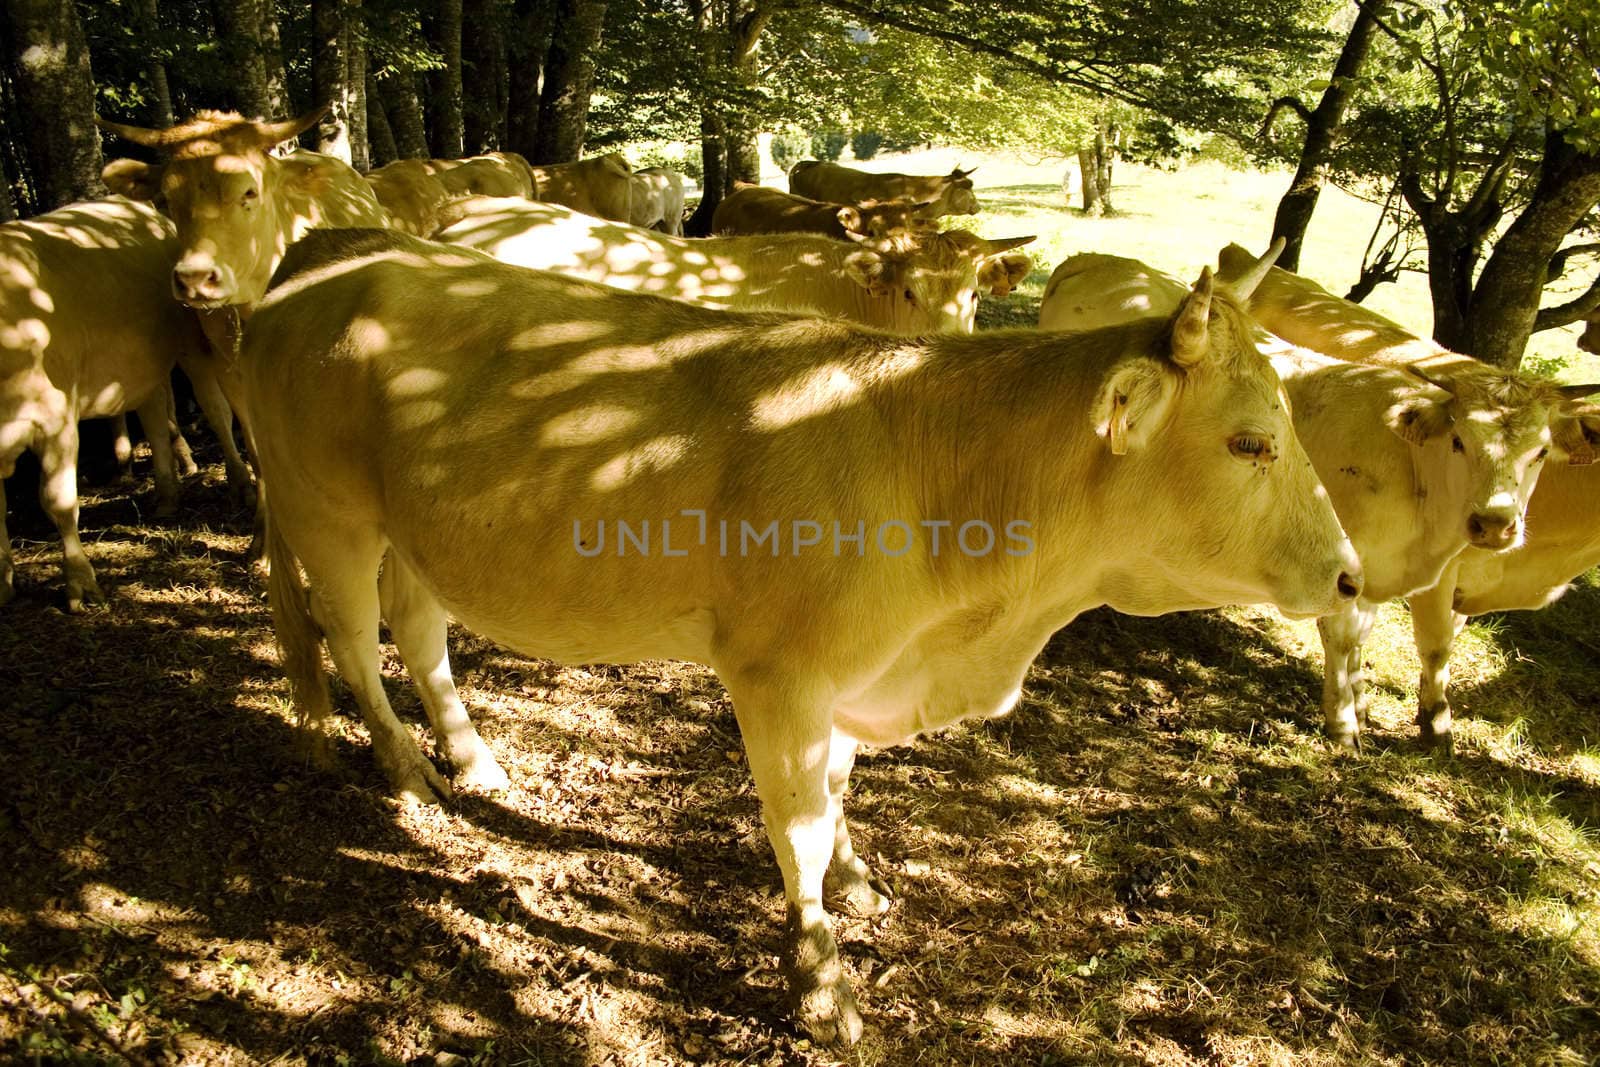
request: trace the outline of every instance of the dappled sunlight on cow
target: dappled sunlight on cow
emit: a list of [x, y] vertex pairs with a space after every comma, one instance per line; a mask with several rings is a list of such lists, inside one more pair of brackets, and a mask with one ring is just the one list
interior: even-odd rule
[[670, 235], [682, 236], [685, 205], [684, 176], [674, 171], [659, 167], [650, 167], [634, 171], [631, 177], [632, 188], [630, 221], [632, 225], [644, 228], [657, 228]]
[[869, 201], [858, 204], [828, 203], [758, 185], [736, 182], [736, 187], [718, 203], [712, 222], [712, 234], [727, 236], [803, 232], [817, 233], [842, 240], [852, 234], [881, 237], [896, 229], [933, 232], [938, 230], [938, 220], [930, 205], [918, 205], [907, 199], [884, 202]]
[[369, 172], [365, 177], [380, 204], [388, 214], [394, 227], [418, 236], [430, 236], [439, 226], [439, 214], [452, 195], [432, 172], [429, 160], [407, 159], [393, 162]]
[[[169, 435], [171, 372], [177, 359], [196, 377], [197, 396], [207, 399], [202, 335], [192, 315], [171, 299], [168, 280], [177, 245], [170, 223], [146, 205], [118, 198], [69, 206], [30, 220], [0, 225], [0, 477], [9, 476], [20, 452], [32, 449], [41, 462], [40, 501], [61, 534], [68, 610], [103, 597], [78, 535], [77, 461], [79, 420], [137, 410], [150, 441], [160, 517], [173, 514], [178, 483]], [[14, 596], [12, 556], [5, 521], [4, 488], [0, 484], [0, 605]], [[235, 450], [229, 454], [230, 478], [249, 478]], [[218, 436], [231, 435], [231, 416], [223, 404]]]
[[[1080, 336], [1024, 331], [906, 338], [831, 320], [711, 311], [463, 254], [447, 267], [436, 248], [396, 233], [327, 231], [297, 244], [247, 333], [242, 354], [275, 495], [271, 602], [297, 706], [315, 726], [330, 710], [311, 604], [338, 669], [355, 694], [381, 766], [402, 795], [429, 801], [448, 787], [392, 713], [378, 668], [378, 619], [386, 619], [446, 757], [469, 787], [497, 787], [507, 778], [473, 728], [449, 674], [445, 614], [515, 650], [574, 663], [678, 657], [712, 665], [731, 695], [789, 904], [783, 957], [801, 1023], [821, 1041], [854, 1042], [862, 1025], [824, 913], [824, 902], [874, 914], [889, 905], [851, 844], [841, 805], [858, 743], [891, 744], [970, 716], [1000, 715], [1015, 704], [1026, 669], [1051, 634], [1096, 604], [1144, 615], [1237, 602], [1272, 602], [1292, 612], [1324, 613], [1360, 591], [1359, 564], [1291, 428], [1276, 375], [1251, 347], [1245, 315], [1204, 276], [1173, 316]], [[370, 347], [354, 343], [350, 322], [382, 320], [387, 338]], [[445, 296], [456, 282], [488, 282], [480, 297]], [[537, 347], [507, 343], [543, 331], [562, 340]], [[408, 413], [423, 400], [433, 409], [414, 425]]]
[[[1600, 443], [1600, 406], [1576, 402], [1600, 390], [1590, 384], [1559, 387], [1566, 402], [1550, 413], [1548, 439], [1550, 457], [1530, 495], [1523, 481], [1514, 495], [1526, 514], [1510, 539], [1467, 550], [1448, 562], [1437, 582], [1408, 596], [1421, 670], [1417, 721], [1424, 742], [1450, 747], [1453, 715], [1448, 696], [1449, 662], [1453, 641], [1470, 616], [1492, 611], [1539, 609], [1561, 596], [1572, 580], [1600, 562], [1600, 466], [1594, 463]], [[1251, 301], [1251, 313], [1284, 339], [1315, 349], [1326, 344], [1342, 358], [1362, 363], [1405, 367], [1432, 379], [1443, 376], [1493, 382], [1499, 372], [1453, 352], [1363, 307], [1334, 296], [1309, 278], [1274, 268]], [[1501, 449], [1506, 461], [1526, 460], [1526, 436], [1481, 417], [1454, 420], [1455, 431], [1465, 444], [1505, 433], [1511, 440]], [[1235, 244], [1220, 253], [1223, 275], [1236, 270], [1249, 254]]]
[[[1360, 653], [1380, 602], [1432, 587], [1459, 553], [1472, 544], [1505, 551], [1523, 538], [1522, 515], [1552, 446], [1551, 423], [1560, 421], [1565, 400], [1554, 386], [1472, 364], [1431, 365], [1428, 370], [1356, 365], [1290, 346], [1256, 326], [1254, 343], [1275, 362], [1292, 403], [1296, 429], [1362, 559], [1367, 584], [1364, 596], [1319, 621], [1326, 659], [1323, 710], [1330, 737], [1354, 745], [1365, 718], [1366, 697]], [[1133, 259], [1086, 253], [1067, 260], [1052, 274], [1041, 309], [1041, 325], [1090, 327], [1172, 312], [1187, 290], [1177, 280]], [[1228, 263], [1232, 285], [1254, 305], [1255, 288], [1280, 270], [1268, 269], [1276, 248], [1267, 257]]]
[[1010, 250], [1032, 241], [1032, 237], [990, 240], [962, 231], [928, 234], [895, 233], [846, 243], [807, 233], [689, 240], [600, 220], [553, 205], [488, 199], [464, 202], [451, 208], [462, 217], [439, 232], [438, 241], [482, 250], [509, 264], [577, 275], [617, 287], [724, 309], [786, 309], [834, 315], [895, 332], [972, 331], [981, 287], [1002, 294], [1028, 271], [1030, 259]]
[[549, 203], [558, 204], [588, 215], [627, 224], [633, 217], [633, 189], [632, 172], [625, 158], [616, 152], [571, 163], [534, 166], [529, 169], [537, 184], [538, 198]]

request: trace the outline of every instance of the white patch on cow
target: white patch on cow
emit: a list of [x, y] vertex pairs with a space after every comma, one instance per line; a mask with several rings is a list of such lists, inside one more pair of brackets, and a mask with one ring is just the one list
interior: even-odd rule
[[787, 383], [775, 390], [758, 396], [752, 404], [752, 422], [761, 429], [775, 430], [803, 420], [827, 413], [853, 401], [860, 390], [860, 384], [841, 366], [834, 364], [816, 368], [800, 378]]
[[545, 423], [539, 434], [539, 444], [549, 447], [573, 447], [591, 444], [617, 436], [639, 422], [639, 414], [634, 409], [602, 404], [594, 404], [569, 411]]
[[612, 491], [620, 488], [641, 475], [669, 467], [681, 461], [688, 453], [692, 440], [688, 435], [662, 435], [648, 440], [608, 461], [595, 471], [590, 480], [592, 487], [599, 491]]

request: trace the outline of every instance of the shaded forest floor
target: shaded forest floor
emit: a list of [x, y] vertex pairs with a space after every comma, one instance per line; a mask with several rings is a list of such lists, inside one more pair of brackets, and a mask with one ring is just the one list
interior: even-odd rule
[[[110, 602], [78, 618], [63, 614], [55, 533], [38, 516], [17, 518], [20, 598], [0, 613], [0, 742], [11, 761], [0, 816], [0, 1059], [213, 1063], [814, 1064], [837, 1062], [789, 1029], [775, 963], [782, 895], [727, 700], [709, 671], [675, 663], [567, 669], [510, 655], [462, 632], [453, 642], [457, 677], [484, 735], [515, 780], [509, 794], [410, 811], [390, 802], [346, 693], [336, 728], [340, 775], [315, 774], [299, 762], [262, 588], [238, 562], [246, 540], [214, 465], [186, 483], [183, 517], [171, 526], [145, 522], [149, 480], [89, 493], [81, 523]], [[1434, 761], [1411, 745], [1412, 658], [1403, 607], [1388, 608], [1369, 655], [1377, 681], [1374, 745], [1359, 759], [1331, 752], [1317, 736], [1315, 632], [1253, 609], [1138, 619], [1097, 611], [1058, 634], [1033, 668], [1020, 709], [1004, 721], [967, 725], [860, 760], [848, 805], [859, 846], [899, 895], [885, 920], [839, 922], [841, 947], [870, 1025], [856, 1062], [868, 1064], [1589, 1064], [1600, 1058], [1600, 735], [1599, 589], [1591, 579], [1550, 610], [1475, 624], [1458, 659], [1459, 755]], [[424, 736], [420, 706], [392, 656], [387, 666], [399, 712]]]

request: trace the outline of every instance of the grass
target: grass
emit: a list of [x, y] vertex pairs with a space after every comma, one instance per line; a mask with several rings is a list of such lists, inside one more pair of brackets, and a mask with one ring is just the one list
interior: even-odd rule
[[[867, 1041], [848, 1058], [812, 1047], [787, 1027], [775, 962], [782, 896], [726, 697], [709, 671], [675, 663], [567, 668], [514, 656], [464, 632], [453, 635], [452, 660], [465, 699], [515, 784], [503, 797], [463, 797], [446, 810], [402, 810], [385, 800], [366, 733], [345, 699], [333, 733], [341, 771], [316, 775], [300, 762], [261, 587], [239, 561], [248, 531], [227, 505], [216, 462], [187, 484], [181, 521], [150, 525], [147, 460], [136, 483], [88, 491], [82, 528], [111, 603], [80, 618], [62, 613], [55, 536], [38, 517], [17, 516], [19, 600], [0, 612], [0, 740], [9, 762], [0, 815], [0, 1058], [45, 1062], [316, 1063], [637, 1064], [1294, 1064], [1591, 1064], [1600, 1054], [1600, 661], [1600, 581], [1590, 574], [1552, 608], [1474, 621], [1456, 648], [1457, 757], [1437, 760], [1413, 748], [1416, 661], [1404, 605], [1386, 606], [1366, 652], [1374, 682], [1372, 747], [1358, 758], [1328, 749], [1318, 734], [1319, 649], [1314, 627], [1252, 608], [1141, 619], [1094, 611], [1055, 636], [1030, 673], [1020, 708], [1007, 719], [963, 725], [860, 761], [848, 802], [858, 848], [898, 892], [888, 917], [837, 923], [843, 956], [868, 1018]], [[1160, 265], [1187, 272], [1249, 218], [1229, 198], [1200, 199], [1164, 244], [1139, 190], [1176, 197], [1183, 176], [1125, 170], [1124, 217], [1094, 222], [1059, 210], [1026, 181], [984, 195], [998, 206], [978, 221], [991, 236], [1037, 226], [1047, 265], [1076, 248], [1143, 240]], [[398, 712], [422, 735], [421, 709], [391, 652], [384, 664]]]

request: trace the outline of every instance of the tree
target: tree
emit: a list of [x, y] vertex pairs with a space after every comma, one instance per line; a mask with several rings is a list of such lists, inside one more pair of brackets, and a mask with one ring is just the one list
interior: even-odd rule
[[1300, 115], [1306, 124], [1305, 134], [1295, 174], [1276, 211], [1273, 238], [1284, 237], [1286, 244], [1276, 263], [1287, 270], [1298, 270], [1302, 243], [1326, 178], [1334, 145], [1377, 29], [1377, 17], [1385, 8], [1387, 0], [1367, 0], [1361, 3], [1315, 110], [1309, 110], [1293, 96], [1283, 96], [1274, 102], [1263, 125], [1263, 136], [1270, 133], [1275, 115], [1285, 106]]
[[144, 42], [145, 73], [149, 81], [152, 99], [150, 117], [155, 127], [166, 128], [175, 124], [169, 81], [161, 50], [154, 46], [160, 37], [158, 0], [134, 0], [132, 11], [135, 19], [134, 34]]
[[31, 163], [36, 210], [49, 210], [78, 199], [102, 195], [100, 140], [94, 123], [95, 93], [87, 43], [72, 0], [6, 0], [0, 25], [12, 94]]
[[351, 100], [346, 42], [349, 38], [346, 15], [346, 0], [311, 0], [313, 98], [320, 104], [328, 105], [329, 111], [317, 126], [317, 151], [336, 157], [347, 163], [353, 162], [350, 136]]
[[501, 0], [467, 0], [463, 18], [472, 31], [464, 36], [463, 47], [464, 80], [463, 121], [465, 148], [469, 155], [496, 150], [506, 147], [508, 108], [508, 64], [505, 31], [508, 16], [507, 5]]
[[429, 114], [430, 124], [430, 143], [433, 155], [442, 158], [457, 158], [464, 154], [464, 133], [462, 111], [463, 82], [462, 77], [462, 0], [435, 0], [432, 39], [441, 62], [430, 78]]
[[558, 0], [555, 19], [543, 73], [544, 77], [533, 158], [538, 163], [574, 162], [582, 151], [586, 133], [590, 99], [595, 82], [597, 53], [607, 10], [607, 0]]
[[555, 17], [554, 0], [514, 0], [506, 44], [508, 70], [507, 83], [507, 116], [505, 146], [530, 158], [537, 155], [540, 105], [540, 87]]
[[[228, 57], [228, 64], [234, 72], [234, 96], [237, 109], [247, 117], [263, 119], [281, 118], [287, 113], [286, 94], [275, 80], [273, 67], [276, 20], [268, 0], [218, 0], [215, 7], [217, 25]], [[270, 24], [272, 28], [270, 40], [266, 27]], [[281, 80], [281, 58], [277, 78]]]

